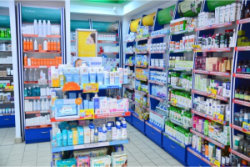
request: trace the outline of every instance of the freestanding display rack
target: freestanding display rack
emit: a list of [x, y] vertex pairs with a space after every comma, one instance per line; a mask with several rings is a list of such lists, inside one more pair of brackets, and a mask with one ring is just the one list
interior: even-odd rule
[[21, 78], [19, 82], [19, 87], [21, 104], [22, 132], [26, 143], [41, 142], [50, 140], [50, 135], [51, 125], [49, 117], [50, 89], [48, 84], [50, 79], [49, 74], [48, 67], [53, 66], [57, 66], [60, 64], [65, 63], [65, 38], [64, 7], [52, 8], [45, 6], [44, 7], [38, 6], [28, 6], [27, 4], [17, 3], [17, 7], [18, 25], [17, 29], [18, 35], [18, 50], [19, 74]]

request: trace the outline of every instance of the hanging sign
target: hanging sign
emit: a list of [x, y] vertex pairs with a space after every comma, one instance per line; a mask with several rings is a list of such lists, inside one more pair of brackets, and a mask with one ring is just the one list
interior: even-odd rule
[[77, 29], [76, 32], [76, 43], [77, 53], [76, 53], [78, 57], [96, 57], [97, 55], [97, 34], [96, 30], [81, 29]]

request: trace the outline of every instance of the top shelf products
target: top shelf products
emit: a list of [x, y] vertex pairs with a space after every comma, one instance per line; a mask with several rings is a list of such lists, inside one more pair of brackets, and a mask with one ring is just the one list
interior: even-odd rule
[[194, 29], [196, 26], [196, 20], [197, 19], [193, 18], [184, 17], [179, 19], [173, 20], [170, 22], [170, 30], [171, 34], [175, 34], [175, 33], [177, 34], [181, 32], [190, 32], [194, 31]]
[[52, 35], [59, 35], [60, 33], [60, 25], [51, 25], [50, 20], [38, 20], [37, 22], [36, 18], [33, 23], [33, 25], [23, 25], [22, 30], [22, 34], [31, 34], [35, 35], [34, 37], [38, 36], [39, 37], [46, 37]]

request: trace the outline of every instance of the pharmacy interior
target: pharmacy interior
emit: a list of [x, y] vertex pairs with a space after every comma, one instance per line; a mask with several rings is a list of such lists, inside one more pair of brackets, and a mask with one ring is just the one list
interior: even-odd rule
[[127, 130], [128, 123], [185, 166], [250, 166], [250, 59], [248, 55], [250, 51], [250, 34], [248, 30], [250, 26], [250, 2], [246, 0], [217, 1], [213, 0], [190, 0], [143, 2], [121, 0], [100, 2], [89, 0], [85, 2], [67, 1], [50, 3], [21, 1], [13, 2], [11, 7], [1, 8], [0, 23], [0, 127], [16, 126], [16, 132], [26, 144], [51, 141], [52, 166], [71, 166], [75, 165], [100, 166], [126, 166], [129, 160], [123, 145], [130, 142]]

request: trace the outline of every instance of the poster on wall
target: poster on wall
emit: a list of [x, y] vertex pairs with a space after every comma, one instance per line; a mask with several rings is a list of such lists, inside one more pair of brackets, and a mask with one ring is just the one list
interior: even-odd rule
[[76, 51], [77, 57], [96, 57], [97, 55], [97, 32], [96, 30], [82, 29], [77, 29], [76, 32]]

